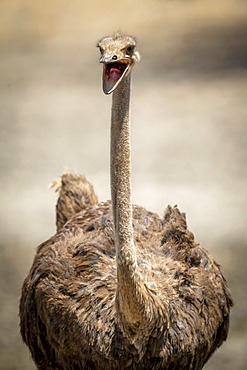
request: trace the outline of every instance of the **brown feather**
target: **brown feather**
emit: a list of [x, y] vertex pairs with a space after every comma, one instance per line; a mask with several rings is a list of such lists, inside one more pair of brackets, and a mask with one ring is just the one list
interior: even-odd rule
[[61, 174], [59, 181], [52, 182], [51, 187], [55, 187], [57, 192], [59, 192], [59, 196], [56, 207], [56, 219], [57, 231], [63, 227], [63, 226], [72, 216], [80, 211], [85, 209], [92, 205], [98, 204], [98, 199], [94, 191], [92, 184], [88, 181], [84, 175], [78, 175], [71, 171]]
[[141, 207], [133, 206], [134, 238], [139, 268], [146, 284], [152, 294], [162, 302], [167, 320], [167, 329], [162, 322], [158, 324], [139, 353], [120, 329], [116, 313], [115, 298], [117, 286], [114, 234], [110, 201], [92, 207], [73, 216], [69, 222], [53, 237], [39, 246], [32, 268], [24, 283], [20, 305], [21, 329], [22, 336], [30, 349], [38, 369], [200, 369], [210, 356], [226, 338], [229, 324], [229, 312], [232, 305], [232, 299], [224, 278], [219, 267], [203, 248], [195, 242], [193, 234], [187, 230], [186, 221], [177, 208], [168, 207], [163, 219]]

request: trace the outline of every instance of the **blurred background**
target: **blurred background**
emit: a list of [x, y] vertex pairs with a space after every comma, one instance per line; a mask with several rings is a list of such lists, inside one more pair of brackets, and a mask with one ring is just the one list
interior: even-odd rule
[[0, 370], [30, 370], [35, 368], [19, 335], [18, 304], [22, 283], [32, 263], [36, 246], [55, 233], [55, 212], [56, 194], [47, 186], [68, 168], [85, 174], [93, 184], [100, 200], [109, 199], [109, 129], [111, 98], [104, 95], [101, 88], [101, 66], [98, 62], [99, 53], [95, 46], [99, 38], [120, 31], [136, 36], [142, 60], [133, 73], [132, 105], [133, 183], [134, 202], [162, 215], [168, 204], [177, 204], [182, 211], [186, 211], [188, 223], [196, 238], [213, 256], [221, 266], [230, 286], [235, 302], [228, 341], [219, 349], [204, 369], [246, 369], [247, 357], [247, 275], [246, 271], [247, 245], [246, 235], [247, 143], [247, 5], [245, 0], [139, 0], [111, 1], [56, 0], [50, 1], [9, 0], [0, 2], [0, 93], [1, 165], [0, 292]]

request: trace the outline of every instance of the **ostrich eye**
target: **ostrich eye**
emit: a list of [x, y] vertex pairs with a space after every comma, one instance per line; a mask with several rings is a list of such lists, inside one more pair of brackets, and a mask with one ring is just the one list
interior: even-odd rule
[[127, 52], [131, 53], [132, 51], [133, 53], [134, 48], [134, 47], [135, 46], [131, 45], [127, 47]]

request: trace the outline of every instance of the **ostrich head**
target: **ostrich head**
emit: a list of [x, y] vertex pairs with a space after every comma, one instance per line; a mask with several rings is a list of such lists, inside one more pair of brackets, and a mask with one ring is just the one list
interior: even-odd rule
[[104, 63], [103, 72], [103, 90], [105, 94], [109, 94], [113, 92], [123, 79], [127, 77], [131, 70], [134, 64], [140, 60], [140, 55], [135, 49], [136, 43], [135, 39], [129, 36], [117, 34], [115, 36], [103, 38], [97, 45], [100, 49], [101, 55], [100, 63]]

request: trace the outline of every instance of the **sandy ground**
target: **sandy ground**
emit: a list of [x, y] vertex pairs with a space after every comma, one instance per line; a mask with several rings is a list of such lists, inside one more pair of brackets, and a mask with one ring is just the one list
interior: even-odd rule
[[0, 216], [1, 220], [0, 281], [0, 370], [35, 369], [27, 350], [21, 341], [18, 330], [18, 302], [22, 282], [31, 264], [36, 246], [55, 233], [55, 212], [56, 194], [47, 186], [68, 168], [85, 174], [93, 184], [100, 200], [109, 199], [109, 125], [111, 98], [103, 95], [101, 88], [101, 67], [98, 63], [99, 54], [95, 47], [96, 39], [120, 29], [137, 36], [142, 61], [135, 69], [133, 77], [132, 101], [133, 193], [134, 202], [162, 215], [167, 204], [178, 204], [179, 208], [186, 212], [189, 226], [196, 236], [197, 241], [204, 245], [221, 265], [229, 283], [235, 302], [228, 341], [219, 349], [204, 369], [245, 369], [247, 360], [247, 301], [246, 246], [247, 130], [246, 126], [247, 110], [247, 8], [244, 1], [163, 1], [129, 1], [115, 5], [113, 1], [87, 3], [76, 1], [55, 0], [49, 7], [42, 1], [31, 3], [26, 0], [21, 3], [14, 1], [0, 3], [0, 70], [1, 80], [0, 89], [1, 169]]

